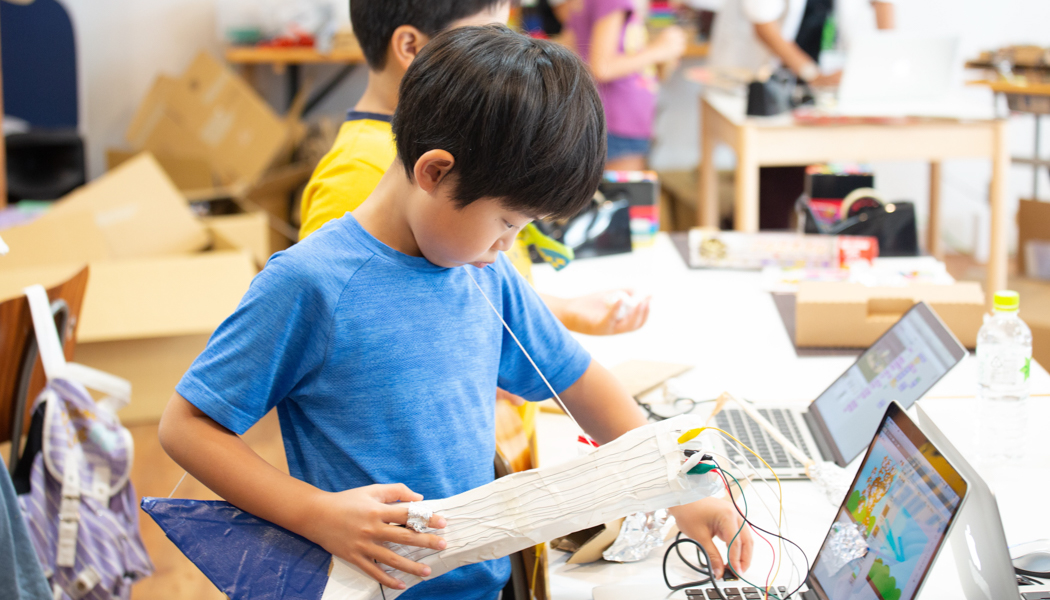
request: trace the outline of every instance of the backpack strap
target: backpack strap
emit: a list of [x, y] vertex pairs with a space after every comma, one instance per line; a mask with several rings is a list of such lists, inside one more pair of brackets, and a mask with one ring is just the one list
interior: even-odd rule
[[80, 475], [81, 450], [79, 445], [75, 445], [66, 452], [62, 485], [58, 530], [57, 551], [55, 563], [56, 567], [75, 567], [77, 535], [79, 529], [81, 488]]
[[38, 348], [48, 381], [56, 379], [65, 379], [78, 382], [87, 387], [108, 395], [97, 403], [102, 408], [114, 414], [130, 402], [131, 386], [130, 381], [78, 363], [66, 362], [61, 342], [52, 315], [46, 290], [40, 285], [34, 285], [23, 289], [30, 307]]

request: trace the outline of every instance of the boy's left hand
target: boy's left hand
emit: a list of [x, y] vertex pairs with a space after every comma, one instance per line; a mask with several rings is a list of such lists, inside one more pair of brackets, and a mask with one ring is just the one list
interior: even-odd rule
[[[555, 313], [570, 331], [591, 335], [612, 335], [630, 332], [641, 328], [648, 318], [651, 298], [647, 297], [643, 299], [634, 295], [633, 291], [624, 289], [600, 292], [564, 300], [560, 313]], [[625, 302], [624, 296], [631, 298], [633, 302]], [[626, 303], [627, 309], [621, 310]]]
[[721, 578], [725, 567], [725, 561], [712, 540], [716, 536], [727, 544], [737, 535], [736, 539], [728, 549], [729, 561], [734, 571], [739, 574], [745, 573], [751, 564], [753, 541], [749, 528], [745, 527], [741, 530], [742, 519], [729, 502], [719, 498], [707, 498], [669, 510], [675, 518], [678, 526], [684, 535], [700, 543], [710, 558], [715, 578]]

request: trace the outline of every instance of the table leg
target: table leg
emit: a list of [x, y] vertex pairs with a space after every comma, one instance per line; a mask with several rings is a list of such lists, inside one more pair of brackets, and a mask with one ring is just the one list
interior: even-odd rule
[[937, 161], [931, 161], [929, 175], [930, 181], [929, 204], [929, 213], [927, 237], [927, 249], [929, 254], [939, 260], [944, 260], [944, 250], [941, 235], [941, 163]]
[[719, 228], [719, 200], [717, 190], [717, 179], [714, 162], [714, 153], [716, 145], [716, 137], [714, 133], [714, 119], [718, 117], [707, 107], [706, 103], [701, 103], [701, 159], [699, 167], [698, 188], [698, 226], [703, 227]]
[[1010, 161], [1007, 120], [997, 120], [994, 124], [994, 133], [992, 163], [992, 172], [989, 201], [991, 234], [990, 239], [990, 253], [987, 267], [986, 294], [986, 304], [990, 306], [995, 292], [1007, 288], [1007, 233], [1006, 200]]
[[297, 64], [290, 64], [287, 73], [287, 102], [286, 109], [291, 108], [299, 91], [300, 85], [301, 67]]
[[739, 140], [737, 146], [737, 162], [735, 188], [734, 217], [734, 227], [736, 231], [751, 232], [757, 232], [759, 228], [759, 166], [752, 157], [753, 143], [753, 128], [749, 126], [742, 126], [739, 131]]

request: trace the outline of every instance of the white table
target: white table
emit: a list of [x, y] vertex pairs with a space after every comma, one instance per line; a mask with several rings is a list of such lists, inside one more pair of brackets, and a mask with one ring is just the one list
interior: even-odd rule
[[[566, 297], [624, 286], [654, 295], [649, 322], [639, 331], [615, 337], [578, 337], [597, 360], [609, 367], [633, 358], [694, 364], [696, 368], [679, 379], [683, 389], [698, 399], [715, 397], [725, 390], [758, 402], [792, 402], [804, 407], [855, 360], [849, 356], [797, 357], [769, 293], [763, 291], [758, 272], [688, 270], [665, 234], [661, 234], [653, 248], [629, 254], [579, 261], [559, 273], [541, 265], [533, 271], [538, 290]], [[1050, 537], [1050, 519], [1045, 518], [1045, 498], [1050, 491], [1050, 482], [1038, 480], [1050, 471], [1050, 446], [1036, 443], [1034, 434], [1025, 469], [1003, 469], [987, 480], [997, 493], [1010, 544]], [[578, 566], [565, 564], [566, 554], [554, 551], [550, 562], [554, 600], [588, 600], [594, 586], [614, 584], [662, 584], [661, 550], [639, 564], [616, 564], [603, 562]], [[977, 361], [970, 355], [930, 391], [922, 403], [957, 447], [972, 459]], [[804, 481], [784, 482], [784, 505], [789, 525], [784, 534], [800, 545], [812, 559], [819, 548], [836, 509], [811, 482]], [[551, 465], [576, 455], [576, 429], [565, 416], [542, 413], [538, 426], [540, 465]], [[943, 547], [922, 598], [962, 598], [949, 546]], [[1050, 374], [1037, 365], [1032, 371], [1032, 423], [1050, 423]], [[756, 539], [756, 554], [747, 578], [763, 582], [771, 561], [768, 548]], [[756, 523], [769, 529], [771, 518], [756, 509]], [[761, 484], [748, 488], [748, 496], [757, 492], [772, 501]], [[786, 586], [787, 564], [776, 581]], [[651, 598], [666, 598], [666, 589]], [[1041, 474], [1029, 481], [1026, 475]]]

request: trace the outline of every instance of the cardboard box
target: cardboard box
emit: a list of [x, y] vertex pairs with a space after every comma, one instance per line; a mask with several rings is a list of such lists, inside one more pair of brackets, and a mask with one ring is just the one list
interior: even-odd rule
[[1017, 254], [1018, 272], [1023, 274], [1027, 272], [1026, 258], [1026, 247], [1028, 241], [1035, 240], [1050, 241], [1050, 202], [1042, 202], [1035, 200], [1020, 200], [1017, 216], [1018, 230], [1018, 249]]
[[255, 181], [285, 151], [289, 149], [300, 129], [296, 113], [289, 119], [280, 118], [248, 84], [225, 65], [206, 52], [201, 52], [179, 78], [159, 76], [133, 118], [125, 137], [133, 149], [150, 151], [165, 156], [206, 159], [218, 184], [227, 185]]
[[201, 254], [134, 260], [93, 262], [79, 328], [75, 360], [128, 379], [132, 382], [132, 403], [119, 413], [125, 424], [159, 419], [179, 380], [204, 347], [217, 326], [234, 311], [256, 272], [254, 261], [247, 251], [218, 251]]
[[801, 347], [833, 347], [866, 348], [872, 344], [918, 301], [926, 301], [966, 348], [974, 348], [985, 310], [984, 294], [978, 282], [960, 282], [950, 285], [914, 285], [902, 287], [871, 287], [850, 283], [804, 282], [799, 284], [796, 305], [796, 346]]
[[[156, 258], [96, 261], [91, 263], [88, 284], [77, 327], [77, 344], [73, 360], [128, 379], [132, 384], [132, 402], [119, 413], [124, 424], [155, 421], [159, 419], [179, 380], [205, 345], [217, 326], [235, 309], [257, 271], [252, 258], [246, 251], [238, 250]], [[66, 263], [0, 272], [0, 298], [4, 299], [20, 295], [23, 287], [36, 283], [49, 287], [64, 281], [83, 268], [82, 264]]]
[[[155, 154], [153, 156], [181, 192], [214, 188], [216, 184], [213, 178], [210, 166], [206, 159], [199, 157], [182, 157], [169, 155]], [[108, 149], [106, 153], [107, 171], [111, 171], [139, 154], [141, 152], [115, 149]]]
[[203, 220], [212, 236], [212, 250], [247, 250], [252, 256], [257, 266], [260, 270], [266, 263], [270, 256], [275, 252], [272, 237], [273, 233], [270, 229], [268, 215], [260, 212], [204, 217]]

